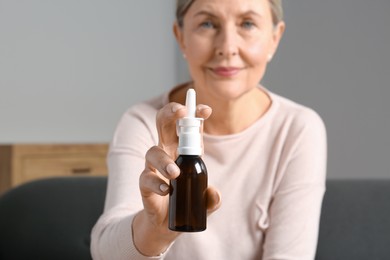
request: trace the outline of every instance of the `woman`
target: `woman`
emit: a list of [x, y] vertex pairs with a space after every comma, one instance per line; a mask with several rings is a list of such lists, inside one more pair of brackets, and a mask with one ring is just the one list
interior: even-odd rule
[[[117, 127], [108, 156], [109, 178], [105, 209], [104, 213], [94, 227], [92, 235], [92, 253], [95, 259], [309, 259], [314, 259], [318, 231], [321, 203], [325, 188], [326, 146], [326, 135], [324, 125], [318, 115], [310, 109], [279, 96], [259, 85], [268, 63], [273, 57], [284, 30], [280, 0], [178, 0], [177, 5], [177, 20], [174, 26], [174, 33], [185, 58], [193, 81], [179, 86], [162, 96], [134, 106], [127, 111]], [[177, 141], [174, 122], [186, 114], [184, 103], [186, 90], [190, 87], [196, 89], [198, 101], [197, 115], [204, 118], [204, 160], [208, 169], [210, 186], [207, 191], [207, 200], [209, 213], [207, 230], [203, 232], [182, 234], [168, 230], [167, 217], [169, 180], [179, 176], [179, 170], [175, 164]]]

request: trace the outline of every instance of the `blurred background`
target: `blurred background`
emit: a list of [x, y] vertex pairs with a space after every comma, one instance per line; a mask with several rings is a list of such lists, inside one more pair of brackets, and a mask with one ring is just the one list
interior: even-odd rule
[[[35, 143], [109, 143], [118, 120], [128, 107], [136, 102], [153, 97], [166, 91], [176, 84], [188, 79], [188, 72], [174, 39], [172, 31], [175, 4], [174, 0], [113, 1], [93, 0], [0, 0], [0, 144]], [[327, 0], [296, 0], [284, 2], [286, 31], [278, 52], [269, 66], [263, 84], [272, 91], [316, 110], [324, 120], [328, 130], [328, 178], [390, 178], [390, 104], [387, 100], [390, 96], [390, 1], [386, 0]]]

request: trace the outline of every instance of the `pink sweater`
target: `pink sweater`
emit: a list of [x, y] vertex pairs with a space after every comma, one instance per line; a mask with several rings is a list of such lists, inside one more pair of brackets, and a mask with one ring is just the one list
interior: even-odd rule
[[321, 204], [325, 189], [326, 167], [326, 134], [324, 124], [318, 115], [312, 110], [266, 90], [272, 100], [272, 105], [265, 115], [241, 133], [223, 136], [204, 135], [205, 153], [203, 157], [208, 170], [209, 185], [216, 187], [222, 194], [222, 206], [208, 218], [207, 230], [200, 233], [187, 233], [180, 236], [164, 254], [152, 258], [141, 255], [133, 245], [131, 225], [135, 214], [143, 208], [139, 190], [139, 174], [143, 171], [145, 162], [144, 155], [149, 148], [158, 143], [158, 138], [155, 123], [156, 112], [168, 102], [168, 93], [155, 99], [135, 105], [123, 115], [115, 132], [108, 157], [109, 179], [104, 213], [93, 228], [91, 249], [94, 259], [201, 259], [221, 260], [274, 259], [288, 259], [305, 260], [314, 259], [317, 242]]

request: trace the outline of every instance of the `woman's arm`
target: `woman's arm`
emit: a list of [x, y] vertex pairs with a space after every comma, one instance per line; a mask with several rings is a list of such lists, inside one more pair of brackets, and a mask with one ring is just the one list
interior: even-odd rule
[[[122, 119], [115, 133], [108, 158], [109, 178], [106, 198], [105, 211], [93, 229], [92, 236], [91, 251], [94, 259], [162, 259], [166, 250], [180, 233], [170, 231], [167, 224], [168, 206], [169, 180], [178, 176], [179, 170], [174, 163], [177, 145], [176, 128], [176, 120], [186, 114], [185, 106], [175, 103], [171, 103], [163, 107], [155, 116], [155, 111], [148, 114], [148, 108], [139, 108], [126, 114]], [[219, 204], [219, 199], [214, 199], [218, 193], [214, 188], [208, 188], [207, 193], [209, 210], [214, 210]], [[211, 109], [202, 107], [198, 112], [198, 116], [206, 118], [210, 115]], [[157, 125], [158, 138], [152, 138], [156, 135], [152, 128]]]
[[289, 259], [310, 260], [314, 259], [315, 255], [318, 236], [319, 224], [322, 200], [325, 189], [327, 148], [326, 141], [326, 133], [324, 125], [322, 121], [317, 114], [309, 110], [300, 115], [294, 124], [289, 140], [286, 140], [286, 150], [288, 154], [281, 155], [287, 157], [282, 166], [279, 182], [276, 188], [273, 199], [270, 206], [270, 226], [266, 232], [263, 260], [278, 259]]
[[157, 144], [158, 140], [155, 128], [155, 121], [156, 111], [145, 105], [137, 105], [127, 111], [120, 121], [116, 129], [111, 143], [107, 161], [109, 170], [109, 174], [104, 213], [99, 219], [92, 231], [91, 252], [94, 259], [146, 259], [134, 246], [132, 226], [135, 217], [143, 208], [142, 200], [139, 190], [139, 177], [141, 173], [145, 168], [145, 155], [149, 147]]

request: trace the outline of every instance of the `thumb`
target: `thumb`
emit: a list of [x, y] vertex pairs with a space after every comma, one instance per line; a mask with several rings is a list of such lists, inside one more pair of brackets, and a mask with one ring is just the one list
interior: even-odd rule
[[209, 186], [206, 191], [207, 208], [208, 214], [210, 214], [217, 210], [221, 205], [222, 201], [220, 192], [215, 188], [211, 186]]

